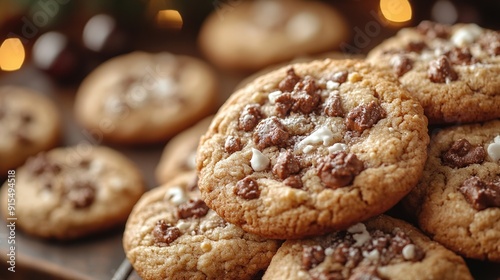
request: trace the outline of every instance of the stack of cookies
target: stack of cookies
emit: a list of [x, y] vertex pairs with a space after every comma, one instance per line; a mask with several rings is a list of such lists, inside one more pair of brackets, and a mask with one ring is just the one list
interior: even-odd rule
[[[500, 34], [472, 25], [446, 26], [423, 21], [418, 27], [405, 29], [372, 51], [366, 60], [339, 60], [327, 59], [289, 65], [261, 76], [234, 92], [213, 118], [199, 143], [196, 156], [196, 175], [192, 172], [167, 180], [164, 185], [144, 195], [131, 214], [124, 235], [124, 245], [127, 256], [138, 273], [145, 279], [322, 279], [473, 279], [461, 256], [496, 262], [500, 261], [500, 171], [498, 161], [500, 157], [500, 83], [494, 78], [499, 70]], [[416, 224], [422, 231], [404, 221], [383, 214], [400, 202], [416, 219]]]

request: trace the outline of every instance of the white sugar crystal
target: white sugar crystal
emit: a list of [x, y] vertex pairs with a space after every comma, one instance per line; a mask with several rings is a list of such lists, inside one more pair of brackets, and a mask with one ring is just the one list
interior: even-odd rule
[[252, 148], [252, 157], [250, 161], [252, 169], [255, 171], [261, 171], [265, 170], [268, 166], [270, 162], [269, 158], [267, 157], [262, 153], [258, 150], [254, 148]]
[[494, 139], [494, 142], [489, 144], [487, 148], [487, 152], [491, 159], [496, 162], [497, 161], [500, 159], [500, 136], [496, 136]]
[[363, 223], [359, 223], [349, 227], [347, 231], [352, 234], [354, 239], [357, 242], [352, 246], [360, 246], [364, 244], [367, 241], [371, 239], [371, 237], [369, 233], [366, 229], [366, 227]]
[[331, 247], [329, 247], [325, 249], [324, 252], [326, 256], [328, 256], [333, 255], [334, 251]]
[[268, 98], [271, 104], [275, 104], [276, 100], [282, 93], [282, 92], [278, 90], [270, 93], [269, 92]]
[[411, 244], [407, 244], [403, 249], [402, 252], [403, 258], [407, 260], [411, 260], [415, 258], [415, 245]]
[[335, 81], [328, 80], [326, 83], [326, 88], [329, 90], [334, 90], [339, 88], [340, 84], [337, 82], [333, 82]]
[[374, 261], [378, 260], [380, 256], [380, 254], [378, 250], [375, 249], [369, 252], [363, 252], [363, 257], [367, 258], [368, 259]]
[[310, 135], [305, 138], [301, 141], [299, 142], [298, 146], [300, 149], [304, 149], [304, 152], [306, 152], [305, 149], [309, 145], [319, 144], [321, 143], [326, 146], [330, 144], [333, 139], [333, 133], [326, 127], [321, 127]]
[[451, 41], [457, 46], [464, 46], [468, 44], [473, 43], [482, 33], [482, 28], [475, 24], [468, 24], [455, 31], [451, 38]]
[[329, 147], [328, 146], [328, 151], [331, 153], [339, 152], [340, 151], [346, 151], [348, 147], [346, 144], [342, 143], [336, 143]]
[[178, 186], [173, 187], [167, 190], [164, 198], [169, 201], [173, 204], [175, 205], [179, 205], [189, 200], [189, 198], [187, 194], [184, 189]]

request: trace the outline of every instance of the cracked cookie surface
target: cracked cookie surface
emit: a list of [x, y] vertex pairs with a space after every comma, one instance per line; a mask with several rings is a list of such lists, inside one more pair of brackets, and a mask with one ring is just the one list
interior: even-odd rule
[[215, 116], [209, 129], [200, 142], [197, 155], [197, 166], [200, 176], [199, 185], [204, 201], [227, 221], [238, 225], [247, 231], [271, 238], [297, 238], [343, 228], [386, 211], [411, 190], [418, 181], [425, 162], [428, 141], [427, 122], [421, 106], [403, 90], [390, 74], [376, 70], [365, 62], [353, 60], [325, 60], [282, 68], [257, 79], [232, 95]]
[[127, 257], [142, 279], [250, 279], [256, 274], [267, 267], [279, 246], [279, 241], [266, 239], [246, 232], [240, 228], [223, 220], [215, 211], [209, 209], [200, 198], [200, 194], [196, 184], [196, 172], [190, 172], [181, 174], [168, 182], [146, 193], [134, 208], [127, 223], [124, 234], [123, 243]]
[[497, 77], [500, 73], [500, 32], [482, 28], [474, 24], [465, 24], [445, 25], [424, 21], [416, 27], [403, 29], [394, 36], [373, 49], [368, 55], [367, 59], [375, 65], [389, 70], [398, 76], [400, 82], [420, 101], [431, 124], [459, 123], [481, 122], [494, 119], [500, 117], [500, 81]]
[[[75, 147], [58, 148], [32, 156], [16, 172], [16, 214], [18, 218], [16, 225], [24, 231], [32, 235], [49, 239], [70, 240], [102, 232], [108, 229], [124, 224], [133, 206], [145, 190], [142, 176], [136, 166], [127, 158], [121, 154], [109, 148], [96, 146], [73, 146]], [[3, 186], [1, 194], [2, 205], [7, 205], [6, 201], [9, 197], [6, 186]], [[2, 207], [2, 213], [4, 217], [8, 217], [7, 207]]]
[[364, 222], [356, 224], [343, 231], [335, 232], [307, 239], [286, 241], [279, 249], [262, 279], [288, 279], [292, 280], [327, 279], [447, 279], [473, 279], [463, 259], [436, 242], [432, 241], [417, 229], [405, 222], [382, 215]]
[[500, 121], [496, 120], [479, 124], [474, 124], [450, 127], [436, 132], [432, 135], [429, 156], [421, 180], [417, 186], [403, 201], [406, 207], [411, 213], [415, 213], [419, 226], [435, 240], [449, 248], [467, 257], [499, 262], [500, 260]]

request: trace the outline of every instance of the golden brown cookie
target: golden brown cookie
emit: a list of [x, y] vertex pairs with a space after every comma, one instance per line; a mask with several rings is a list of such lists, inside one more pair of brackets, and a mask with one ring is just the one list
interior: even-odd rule
[[58, 111], [54, 103], [46, 96], [31, 89], [17, 86], [2, 86], [0, 89], [0, 129], [1, 133], [0, 142], [0, 178], [6, 176], [8, 170], [16, 168], [24, 163], [27, 158], [40, 152], [56, 146], [59, 140], [61, 123]]
[[500, 120], [495, 120], [481, 124], [475, 124], [450, 127], [439, 131], [432, 135], [429, 155], [422, 178], [417, 186], [404, 201], [406, 208], [412, 213], [416, 215], [420, 228], [434, 239], [450, 249], [467, 257], [491, 261], [500, 262]]
[[405, 222], [382, 215], [364, 222], [351, 226], [347, 230], [302, 240], [288, 240], [279, 248], [262, 280], [273, 280], [284, 279], [289, 280], [308, 279], [374, 279], [409, 280], [440, 279], [444, 280], [473, 279], [463, 259], [436, 242], [432, 241], [418, 230]]
[[388, 69], [397, 75], [401, 83], [420, 101], [431, 124], [457, 123], [475, 122], [491, 120], [500, 117], [500, 60], [500, 32], [482, 28], [474, 24], [458, 24], [451, 26], [424, 21], [416, 27], [403, 29], [395, 36], [388, 39], [368, 54], [368, 60], [375, 65]]
[[92, 135], [96, 135], [98, 142], [103, 141], [130, 144], [154, 142], [165, 140], [195, 123], [212, 112], [218, 102], [217, 89], [217, 82], [212, 70], [206, 63], [193, 57], [161, 53], [135, 52], [117, 57], [102, 64], [86, 77], [79, 88], [75, 102], [76, 118]]
[[248, 279], [267, 267], [279, 246], [279, 242], [275, 240], [270, 240], [245, 232], [240, 228], [225, 221], [206, 205], [200, 198], [200, 194], [196, 184], [196, 172], [189, 172], [176, 177], [165, 184], [146, 193], [137, 204], [129, 217], [124, 234], [123, 243], [127, 257], [138, 274], [144, 279]]
[[199, 35], [199, 42], [201, 49], [209, 60], [220, 67], [232, 69], [256, 70], [275, 63], [289, 60], [297, 56], [338, 49], [339, 44], [348, 39], [349, 34], [346, 21], [342, 15], [330, 5], [317, 1], [264, 1], [236, 1], [233, 5], [225, 4], [221, 7], [216, 7], [215, 11], [204, 22]]
[[363, 61], [326, 59], [279, 69], [257, 79], [232, 95], [215, 116], [207, 133], [202, 137], [197, 155], [197, 166], [200, 176], [199, 185], [204, 201], [227, 221], [238, 225], [247, 231], [271, 238], [296, 238], [344, 228], [385, 211], [395, 204], [414, 187], [421, 175], [425, 161], [428, 141], [427, 122], [421, 106], [386, 72], [377, 70]]
[[193, 126], [173, 137], [164, 148], [163, 152], [155, 172], [156, 181], [162, 184], [167, 182], [179, 174], [184, 172], [196, 170], [196, 152], [200, 138], [207, 130], [212, 120], [213, 116], [208, 116]]
[[49, 239], [70, 240], [101, 232], [114, 227], [124, 224], [135, 203], [145, 190], [142, 177], [135, 165], [123, 155], [109, 148], [96, 146], [58, 148], [45, 152], [40, 153], [28, 159], [26, 163], [16, 171], [15, 180], [15, 211], [11, 212], [7, 206], [12, 197], [8, 180], [1, 189], [2, 213], [5, 218], [17, 218], [16, 227], [31, 235]]

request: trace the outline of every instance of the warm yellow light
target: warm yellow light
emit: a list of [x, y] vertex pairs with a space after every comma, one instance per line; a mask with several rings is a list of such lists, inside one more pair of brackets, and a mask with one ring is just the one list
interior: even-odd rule
[[181, 14], [176, 10], [161, 10], [157, 12], [157, 14], [156, 18], [158, 26], [165, 28], [172, 29], [181, 29], [183, 24], [183, 22]]
[[9, 38], [4, 41], [0, 47], [0, 69], [4, 71], [14, 71], [20, 69], [25, 59], [25, 51], [22, 43], [20, 39], [16, 38]]
[[383, 16], [389, 21], [399, 23], [406, 22], [412, 19], [412, 9], [410, 4], [408, 0], [380, 0], [380, 9]]

